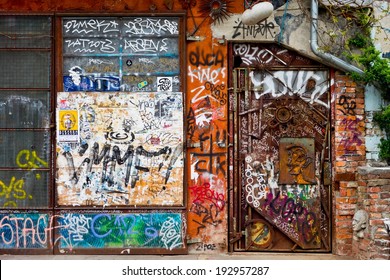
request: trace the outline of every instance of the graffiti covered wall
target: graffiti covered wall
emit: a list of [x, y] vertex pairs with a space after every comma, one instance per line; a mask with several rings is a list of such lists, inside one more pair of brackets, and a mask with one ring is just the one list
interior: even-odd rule
[[226, 190], [228, 167], [226, 154], [227, 140], [227, 94], [228, 90], [227, 86], [226, 57], [224, 47], [215, 46], [211, 48], [208, 44], [189, 43], [187, 82], [190, 89], [187, 106], [187, 143], [189, 163], [189, 184], [188, 188], [189, 194], [188, 213], [189, 231], [189, 243], [194, 244], [192, 250], [196, 252], [220, 252], [226, 248], [227, 208]]
[[0, 217], [0, 249], [13, 253], [32, 252], [36, 254], [50, 253], [54, 247], [59, 254], [79, 253], [87, 253], [91, 251], [102, 254], [129, 254], [137, 251], [141, 248], [143, 253], [151, 248], [156, 253], [162, 253], [169, 254], [173, 252], [185, 252], [185, 223], [183, 214], [178, 212], [131, 213], [111, 212], [98, 212], [85, 212], [79, 213], [63, 212], [55, 215], [41, 212], [21, 212], [9, 213], [1, 212]]
[[[77, 92], [73, 93], [58, 93], [57, 176], [56, 184], [58, 205], [67, 206], [93, 205], [110, 206], [114, 205], [131, 206], [182, 206], [184, 202], [183, 171], [183, 110], [181, 93], [144, 93], [140, 94], [123, 92], [110, 93]], [[73, 143], [69, 139], [75, 132], [78, 139]], [[74, 130], [70, 127], [78, 125], [80, 129]]]
[[[190, 254], [227, 252], [229, 231], [228, 221], [234, 209], [229, 209], [228, 193], [235, 187], [229, 180], [234, 177], [234, 163], [228, 155], [228, 145], [236, 140], [229, 132], [228, 106], [234, 108], [229, 86], [229, 70], [240, 65], [245, 68], [255, 64], [259, 67], [270, 60], [284, 67], [285, 60], [279, 60], [286, 50], [274, 55], [263, 49], [247, 47], [246, 41], [284, 45], [317, 60], [310, 51], [309, 40], [310, 18], [301, 12], [300, 1], [271, 1], [275, 11], [266, 20], [250, 26], [243, 24], [240, 15], [253, 1], [159, 0], [131, 1], [75, 1], [71, 0], [11, 1], [0, 0], [1, 11], [5, 14], [44, 12], [50, 14], [44, 22], [36, 24], [46, 34], [32, 38], [31, 46], [44, 49], [34, 51], [36, 63], [30, 63], [31, 53], [18, 49], [14, 54], [8, 50], [26, 47], [28, 36], [16, 37], [8, 33], [17, 21], [6, 22], [6, 16], [0, 18], [0, 26], [6, 26], [0, 43], [1, 49], [2, 81], [0, 88], [0, 148], [2, 152], [0, 171], [0, 205], [3, 209], [0, 228], [1, 250], [30, 250], [61, 253], [74, 253], [90, 246], [113, 253], [131, 253], [143, 247], [162, 249], [165, 253], [186, 251], [186, 238]], [[302, 102], [287, 104], [290, 112], [305, 111], [303, 103], [334, 110], [336, 137], [333, 142], [335, 146], [336, 173], [354, 173], [357, 162], [364, 165], [364, 117], [358, 107], [362, 99], [343, 91], [344, 85], [338, 83], [332, 84], [333, 99], [330, 109], [321, 97], [323, 91], [300, 92], [299, 88], [312, 77], [322, 79], [322, 73], [280, 70], [273, 73], [252, 73], [250, 80], [259, 99], [267, 95], [275, 99], [287, 97], [288, 93], [280, 90], [280, 83], [293, 87]], [[267, 178], [254, 178], [254, 160], [246, 162], [249, 175], [261, 185], [267, 180], [271, 190], [267, 195], [249, 188], [242, 201], [260, 202], [271, 218], [277, 219], [302, 206], [299, 201], [305, 200], [307, 213], [318, 205], [316, 197], [323, 190], [303, 179], [298, 179], [299, 187], [292, 190], [294, 176], [282, 170], [280, 174], [286, 195], [282, 197], [272, 193], [272, 168], [284, 169], [288, 160], [272, 165], [267, 157], [261, 158]], [[271, 135], [264, 135], [251, 147], [269, 154], [279, 154], [297, 141], [283, 137], [280, 149], [264, 143], [273, 140]], [[343, 219], [350, 219], [353, 204], [344, 205], [341, 198], [334, 202]], [[353, 183], [340, 180], [340, 198], [353, 196]], [[241, 42], [235, 51], [242, 61], [237, 64], [233, 53], [229, 53], [228, 41]], [[273, 112], [264, 110], [262, 115], [251, 113], [254, 120], [269, 119]], [[321, 234], [330, 229], [316, 215], [315, 228], [321, 227]], [[311, 151], [312, 162], [317, 165], [318, 151], [310, 150], [310, 143], [304, 146]], [[318, 175], [309, 168], [304, 177], [317, 181]], [[323, 136], [323, 127], [314, 127], [310, 134]], [[336, 238], [350, 240], [350, 232], [341, 232]], [[53, 45], [57, 55], [55, 63], [50, 61]], [[299, 137], [306, 137], [306, 126], [301, 126]], [[310, 216], [300, 224], [315, 223]], [[242, 128], [259, 129], [244, 122]], [[173, 230], [173, 239], [168, 239], [168, 228]], [[24, 24], [31, 22], [31, 15], [23, 19]], [[139, 212], [137, 207], [147, 208], [149, 212]], [[311, 119], [302, 116], [299, 120], [303, 123]], [[52, 139], [51, 128], [58, 132]], [[282, 207], [290, 209], [282, 215]], [[337, 220], [336, 227], [345, 222]], [[261, 195], [261, 200], [250, 200]], [[306, 0], [305, 11], [310, 8]], [[217, 8], [212, 4], [223, 4]], [[388, 50], [383, 49], [384, 58]]]

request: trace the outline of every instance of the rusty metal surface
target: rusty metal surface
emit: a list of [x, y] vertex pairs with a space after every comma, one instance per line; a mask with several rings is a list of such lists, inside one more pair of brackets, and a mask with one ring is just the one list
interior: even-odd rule
[[315, 168], [314, 164], [315, 154], [314, 138], [280, 138], [279, 144], [280, 164], [280, 169], [279, 184], [315, 184]]
[[234, 158], [233, 202], [234, 218], [230, 233], [231, 251], [297, 251], [301, 250], [330, 251], [330, 194], [327, 178], [323, 176], [324, 167], [329, 171], [328, 126], [330, 105], [328, 72], [314, 62], [274, 45], [232, 44], [231, 55], [242, 57], [241, 67], [233, 69], [231, 98], [233, 102], [233, 112], [231, 117], [234, 141], [231, 154]]

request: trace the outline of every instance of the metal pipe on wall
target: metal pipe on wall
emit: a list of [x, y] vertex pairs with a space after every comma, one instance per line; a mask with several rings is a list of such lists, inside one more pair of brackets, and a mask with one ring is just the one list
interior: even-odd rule
[[346, 72], [355, 72], [363, 76], [364, 71], [359, 68], [354, 66], [343, 60], [329, 53], [320, 50], [318, 45], [317, 32], [318, 24], [317, 26], [318, 14], [318, 0], [311, 0], [311, 22], [310, 41], [310, 45], [312, 50], [314, 54], [323, 59], [333, 64], [342, 70]]

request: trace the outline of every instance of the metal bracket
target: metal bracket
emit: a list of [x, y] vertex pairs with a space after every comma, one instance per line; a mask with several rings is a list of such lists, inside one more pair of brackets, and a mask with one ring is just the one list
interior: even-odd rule
[[206, 38], [203, 36], [194, 36], [187, 34], [186, 40], [189, 41], [195, 41], [200, 42], [198, 41], [202, 41]]

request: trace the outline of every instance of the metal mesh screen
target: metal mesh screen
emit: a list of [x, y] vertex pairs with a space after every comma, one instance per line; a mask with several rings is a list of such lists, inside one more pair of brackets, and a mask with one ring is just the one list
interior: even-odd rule
[[19, 16], [2, 16], [0, 19], [0, 48], [51, 48], [51, 17]]
[[12, 51], [1, 51], [0, 54], [0, 76], [0, 88], [49, 88], [50, 82], [50, 52]]
[[27, 209], [36, 208], [47, 208], [49, 197], [48, 187], [49, 185], [49, 171], [36, 170], [32, 171], [0, 171], [0, 185], [3, 189], [0, 193], [0, 209], [17, 208]]
[[24, 91], [20, 92], [8, 91], [3, 91], [0, 95], [0, 128], [49, 128], [50, 122], [49, 118], [50, 108], [50, 94], [46, 91]]
[[50, 112], [52, 48], [52, 41], [51, 18], [47, 16], [0, 16], [0, 23], [0, 171], [0, 208], [7, 209], [26, 209], [49, 208], [52, 193], [50, 185], [51, 151]]

